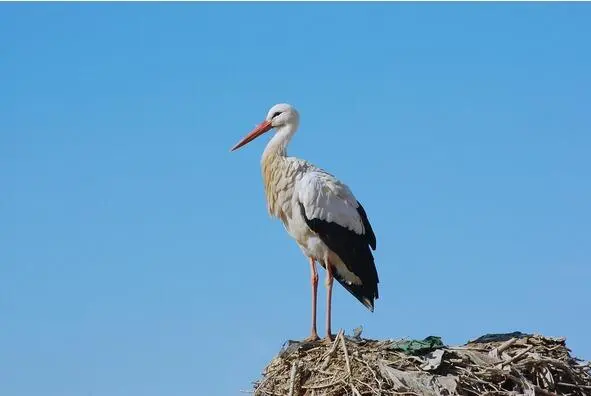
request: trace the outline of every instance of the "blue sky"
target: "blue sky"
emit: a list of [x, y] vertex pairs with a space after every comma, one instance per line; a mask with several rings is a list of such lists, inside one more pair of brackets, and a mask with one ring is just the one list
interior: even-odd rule
[[[362, 323], [368, 338], [441, 336], [451, 345], [491, 332], [526, 331], [566, 337], [575, 355], [590, 359], [591, 207], [591, 147], [590, 8], [588, 4], [187, 4], [137, 4], [3, 4], [0, 8], [1, 91], [0, 100], [0, 308], [0, 395], [22, 396], [237, 395], [254, 381], [285, 340], [306, 337], [309, 330], [309, 273], [307, 261], [279, 223], [267, 215], [258, 163], [267, 137], [231, 154], [228, 150], [279, 102], [291, 102], [301, 113], [301, 126], [289, 152], [324, 167], [349, 184], [368, 212], [378, 239], [376, 258], [381, 280], [380, 297], [373, 315], [338, 285], [334, 293], [333, 326], [349, 331]], [[324, 289], [320, 287], [319, 319], [323, 333]]]

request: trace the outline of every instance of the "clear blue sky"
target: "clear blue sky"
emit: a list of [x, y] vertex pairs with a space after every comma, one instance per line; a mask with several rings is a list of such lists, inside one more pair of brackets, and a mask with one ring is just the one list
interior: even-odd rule
[[[308, 336], [310, 308], [309, 264], [278, 222], [266, 214], [259, 164], [266, 137], [233, 154], [227, 151], [278, 102], [292, 102], [301, 112], [301, 127], [289, 151], [327, 169], [349, 184], [368, 212], [378, 238], [377, 263], [381, 279], [380, 297], [373, 315], [338, 285], [334, 298], [334, 328], [350, 330], [362, 323], [369, 338], [441, 336], [451, 345], [491, 332], [526, 331], [566, 337], [575, 354], [590, 360], [591, 210], [591, 51], [591, 6], [584, 4], [3, 4], [0, 8], [0, 242], [0, 394], [14, 396], [239, 395], [287, 340]], [[319, 330], [323, 333], [324, 289], [320, 287]]]

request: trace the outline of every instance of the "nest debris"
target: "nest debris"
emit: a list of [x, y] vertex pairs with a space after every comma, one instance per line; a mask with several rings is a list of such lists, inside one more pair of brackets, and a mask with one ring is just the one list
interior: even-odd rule
[[403, 341], [362, 339], [359, 334], [353, 337], [345, 336], [341, 330], [330, 345], [322, 341], [308, 343], [289, 341], [265, 369], [261, 380], [254, 383], [254, 396], [279, 395], [283, 396], [390, 395], [418, 395], [437, 396], [442, 395], [523, 396], [554, 396], [558, 395], [591, 396], [591, 363], [571, 357], [564, 338], [555, 338], [519, 333], [486, 335], [461, 346], [452, 347], [443, 345], [438, 337], [429, 337], [422, 341]]

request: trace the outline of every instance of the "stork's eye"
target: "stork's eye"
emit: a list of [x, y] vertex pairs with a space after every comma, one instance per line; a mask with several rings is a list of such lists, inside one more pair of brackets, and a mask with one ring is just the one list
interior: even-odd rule
[[280, 112], [275, 112], [272, 117], [272, 119], [276, 117], [282, 113]]

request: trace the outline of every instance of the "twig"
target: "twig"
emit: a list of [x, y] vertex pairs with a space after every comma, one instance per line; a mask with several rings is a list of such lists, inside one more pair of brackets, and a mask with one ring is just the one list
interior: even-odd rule
[[255, 395], [258, 390], [263, 390], [263, 387], [267, 381], [271, 378], [273, 377], [269, 375], [267, 375], [260, 384], [257, 385], [254, 391]]
[[519, 339], [514, 337], [515, 338], [512, 338], [502, 344], [497, 348], [496, 348], [498, 353], [502, 353], [504, 351], [516, 342]]
[[534, 345], [530, 345], [524, 350], [520, 352], [511, 358], [502, 362], [498, 364], [497, 363], [497, 367], [502, 367], [506, 365], [515, 361], [527, 353], [532, 349], [533, 349]]
[[370, 365], [367, 361], [361, 359], [354, 356], [353, 358], [366, 366], [372, 374], [376, 382], [380, 387], [380, 391], [382, 387], [381, 385], [381, 381], [378, 378], [376, 373], [375, 370], [372, 369]]
[[382, 394], [381, 393], [381, 385], [380, 387], [380, 391], [378, 392], [375, 388], [368, 384], [364, 382], [357, 378], [354, 378], [354, 380], [363, 385], [372, 391], [372, 395]]
[[350, 386], [354, 396], [361, 396], [361, 395], [357, 389], [353, 384], [352, 382], [350, 385]]
[[343, 333], [342, 332], [343, 330], [341, 329], [335, 338], [332, 345], [330, 350], [325, 354], [326, 357], [321, 367], [320, 366], [321, 370], [325, 370], [328, 366], [332, 357], [334, 354], [336, 350], [338, 343], [338, 336]]
[[557, 382], [556, 385], [568, 387], [575, 388], [591, 390], [591, 386], [586, 385], [582, 385], [572, 384], [561, 382]]
[[557, 394], [544, 389], [538, 386], [534, 386], [534, 389], [537, 395], [538, 393], [545, 396], [561, 396]]
[[342, 332], [339, 333], [339, 335], [341, 340], [342, 350], [343, 348], [345, 358], [347, 371], [350, 376], [352, 373], [349, 359], [349, 355], [347, 349], [344, 337]]
[[297, 369], [298, 362], [297, 360], [293, 362], [292, 363], [290, 375], [289, 388], [289, 396], [293, 396], [295, 380]]
[[341, 376], [338, 380], [332, 381], [330, 383], [318, 385], [312, 385], [302, 386], [303, 389], [311, 389], [309, 390], [317, 389], [321, 389], [334, 386], [336, 384], [343, 381], [344, 377]]
[[489, 352], [490, 350], [491, 349], [474, 347], [462, 346], [447, 346], [446, 349], [451, 350], [465, 350], [472, 351], [485, 352]]

